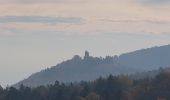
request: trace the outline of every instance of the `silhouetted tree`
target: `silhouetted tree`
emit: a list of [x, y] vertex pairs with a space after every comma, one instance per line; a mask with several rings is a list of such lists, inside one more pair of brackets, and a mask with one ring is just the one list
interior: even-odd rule
[[41, 86], [34, 88], [26, 87], [22, 85], [17, 89], [13, 87], [8, 87], [4, 90], [1, 86], [0, 89], [0, 100], [157, 100], [157, 98], [163, 98], [169, 100], [170, 100], [170, 73], [165, 71], [163, 71], [158, 75], [154, 78], [148, 79], [148, 78], [136, 80], [132, 80], [127, 77], [122, 75], [118, 76], [109, 75], [106, 79], [101, 77], [98, 79], [94, 81], [87, 82], [73, 83], [68, 84], [60, 83], [57, 80], [54, 85], [42, 86]]

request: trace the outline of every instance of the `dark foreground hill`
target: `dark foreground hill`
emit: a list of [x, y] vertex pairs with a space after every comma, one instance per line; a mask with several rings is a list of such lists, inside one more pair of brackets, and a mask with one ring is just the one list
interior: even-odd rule
[[70, 82], [79, 82], [83, 80], [86, 81], [94, 80], [101, 76], [105, 77], [109, 75], [110, 74], [115, 75], [126, 74], [130, 74], [134, 73], [139, 72], [149, 71], [157, 69], [161, 67], [169, 67], [170, 65], [170, 45], [165, 45], [167, 46], [156, 47], [145, 49], [123, 54], [119, 56], [113, 56], [115, 57], [108, 56], [104, 58], [98, 57], [94, 57], [90, 56], [88, 52], [86, 52], [84, 58], [81, 58], [81, 57], [77, 55], [75, 56], [71, 59], [63, 62], [57, 65], [47, 69], [39, 72], [32, 75], [28, 78], [20, 82], [15, 85], [13, 85], [17, 87], [22, 84], [26, 86], [36, 87], [37, 86], [50, 84], [54, 84], [56, 80], [67, 83]]
[[159, 72], [155, 77], [151, 78], [146, 78], [134, 80], [129, 78], [128, 77], [123, 75], [117, 76], [110, 75], [107, 77], [103, 78], [101, 77], [93, 81], [88, 82], [70, 83], [69, 84], [59, 83], [57, 80], [54, 85], [42, 86], [34, 88], [25, 87], [21, 85], [18, 89], [11, 87], [9, 87], [5, 89], [0, 88], [0, 100], [170, 100], [170, 73], [167, 71], [163, 70], [159, 70]]

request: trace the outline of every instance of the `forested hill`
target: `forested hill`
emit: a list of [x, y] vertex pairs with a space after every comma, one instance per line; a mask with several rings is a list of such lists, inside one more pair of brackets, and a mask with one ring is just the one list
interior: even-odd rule
[[28, 78], [20, 82], [15, 85], [13, 85], [17, 87], [21, 84], [28, 86], [34, 87], [42, 85], [53, 84], [56, 80], [67, 83], [70, 82], [79, 82], [83, 80], [85, 81], [94, 80], [101, 76], [105, 77], [106, 76], [110, 74], [115, 75], [126, 74], [130, 74], [138, 72], [151, 71], [157, 69], [161, 67], [169, 67], [170, 65], [170, 45], [165, 45], [165, 46], [149, 48], [147, 49], [138, 50], [133, 52], [123, 54], [119, 56], [108, 56], [104, 58], [100, 57], [94, 57], [90, 56], [89, 52], [85, 51], [85, 55], [83, 58], [77, 55], [76, 55], [71, 59], [63, 62], [57, 65], [47, 69], [39, 72], [32, 75]]
[[114, 76], [110, 75], [106, 78], [101, 77], [96, 80], [89, 82], [72, 83], [68, 84], [64, 84], [57, 81], [52, 85], [45, 86], [41, 86], [34, 88], [24, 87], [26, 86], [21, 85], [19, 89], [14, 88], [12, 87], [8, 87], [5, 89], [0, 88], [0, 100], [170, 100], [170, 73], [163, 70], [160, 70], [158, 74], [153, 78], [146, 78], [138, 80], [134, 80], [130, 79], [126, 76], [121, 75], [119, 76]]
[[123, 54], [119, 56], [119, 62], [124, 65], [135, 68], [141, 69], [146, 71], [150, 70], [154, 70], [156, 68], [165, 67], [169, 67], [170, 65], [170, 45], [167, 45], [163, 46], [150, 48], [139, 50], [132, 52]]
[[100, 57], [94, 57], [90, 56], [88, 52], [86, 51], [85, 55], [82, 59], [80, 56], [76, 55], [71, 59], [63, 62], [55, 66], [42, 71], [34, 74], [32, 75], [28, 78], [20, 82], [16, 85], [14, 86], [18, 86], [21, 84], [25, 84], [23, 85], [34, 87], [41, 85], [53, 84], [56, 80], [67, 83], [70, 82], [79, 82], [83, 80], [86, 81], [94, 80], [101, 76], [106, 76], [110, 74], [116, 75], [121, 74], [125, 74], [129, 73], [134, 70], [133, 69], [127, 68], [124, 66], [123, 66], [117, 62], [117, 57], [112, 57], [108, 56], [104, 58]]

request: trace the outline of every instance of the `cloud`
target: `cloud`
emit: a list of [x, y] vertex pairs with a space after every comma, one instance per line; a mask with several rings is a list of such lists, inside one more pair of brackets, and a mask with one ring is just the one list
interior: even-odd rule
[[41, 3], [64, 3], [77, 2], [84, 2], [84, 0], [0, 0], [1, 3], [15, 3], [28, 4]]
[[[115, 3], [119, 1], [115, 0], [0, 0], [0, 3], [15, 3], [26, 4], [30, 4], [45, 3], [66, 3], [64, 4], [69, 3], [81, 3], [88, 2], [92, 3], [93, 2], [97, 3], [105, 1], [103, 2], [110, 2], [114, 3], [115, 1]], [[129, 3], [134, 4], [132, 3], [136, 2], [147, 5], [156, 5], [169, 4], [170, 2], [170, 0], [129, 0], [123, 1], [125, 0], [119, 0], [120, 2], [125, 3]]]
[[125, 20], [119, 19], [99, 19], [99, 21], [107, 22], [116, 23], [142, 23], [155, 24], [170, 24], [170, 21], [156, 20], [151, 20], [145, 19], [141, 20], [137, 19], [123, 19]]
[[137, 0], [138, 2], [148, 5], [156, 5], [169, 4], [170, 2], [170, 0]]
[[[155, 7], [142, 5], [140, 5], [151, 0], [144, 1], [138, 0], [125, 0], [127, 1], [119, 0], [121, 1], [115, 0], [89, 0], [81, 2], [83, 0], [62, 0], [62, 3], [51, 3], [54, 2], [60, 2], [61, 0], [42, 0], [42, 2], [50, 2], [43, 4], [31, 4], [35, 1], [30, 0], [28, 4], [0, 4], [0, 30], [3, 30], [4, 32], [9, 34], [14, 33], [23, 33], [23, 32], [12, 30], [10, 29], [23, 30], [29, 32], [35, 31], [35, 33], [39, 33], [39, 31], [47, 32], [51, 31], [56, 32], [73, 34], [74, 33], [81, 34], [97, 34], [111, 32], [115, 33], [116, 32], [137, 33], [143, 32], [161, 34], [169, 31], [170, 25], [170, 20], [169, 15], [170, 8]], [[53, 17], [55, 16], [69, 16], [67, 17]], [[40, 0], [35, 0], [36, 3], [40, 2]], [[27, 3], [27, 0], [24, 0], [23, 3]], [[19, 2], [22, 0], [12, 0]], [[138, 4], [135, 2], [130, 2], [135, 1], [142, 4]], [[77, 17], [68, 17], [73, 15]]]
[[1, 16], [0, 19], [0, 23], [36, 23], [51, 24], [58, 24], [63, 23], [74, 24], [81, 23], [82, 19], [77, 17], [55, 17], [39, 16]]
[[63, 0], [2, 0], [4, 1], [1, 0], [0, 2], [3, 3], [35, 3], [40, 2], [38, 3], [43, 2], [59, 2]]

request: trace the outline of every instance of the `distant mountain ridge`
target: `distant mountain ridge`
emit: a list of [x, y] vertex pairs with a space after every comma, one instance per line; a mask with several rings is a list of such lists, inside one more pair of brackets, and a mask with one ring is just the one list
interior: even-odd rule
[[164, 46], [156, 47], [145, 49], [123, 54], [119, 56], [108, 56], [104, 58], [98, 57], [94, 57], [90, 56], [88, 51], [85, 52], [85, 55], [82, 59], [80, 56], [76, 55], [71, 59], [63, 62], [57, 65], [32, 75], [28, 78], [19, 82], [13, 86], [17, 87], [22, 84], [26, 86], [34, 87], [42, 85], [52, 84], [57, 80], [61, 82], [78, 82], [83, 80], [86, 81], [94, 80], [99, 77], [102, 76], [104, 77], [109, 75], [110, 74], [116, 75], [125, 74], [132, 74], [138, 72], [142, 72], [154, 70], [158, 69], [160, 67], [169, 67], [170, 65], [170, 45], [166, 45]]
[[132, 52], [123, 54], [119, 56], [119, 61], [120, 63], [125, 65], [128, 66], [135, 68], [137, 67], [139, 69], [148, 71], [146, 70], [154, 70], [155, 68], [166, 67], [170, 67], [170, 45], [166, 45], [164, 46], [156, 47], [145, 49], [139, 50]]

